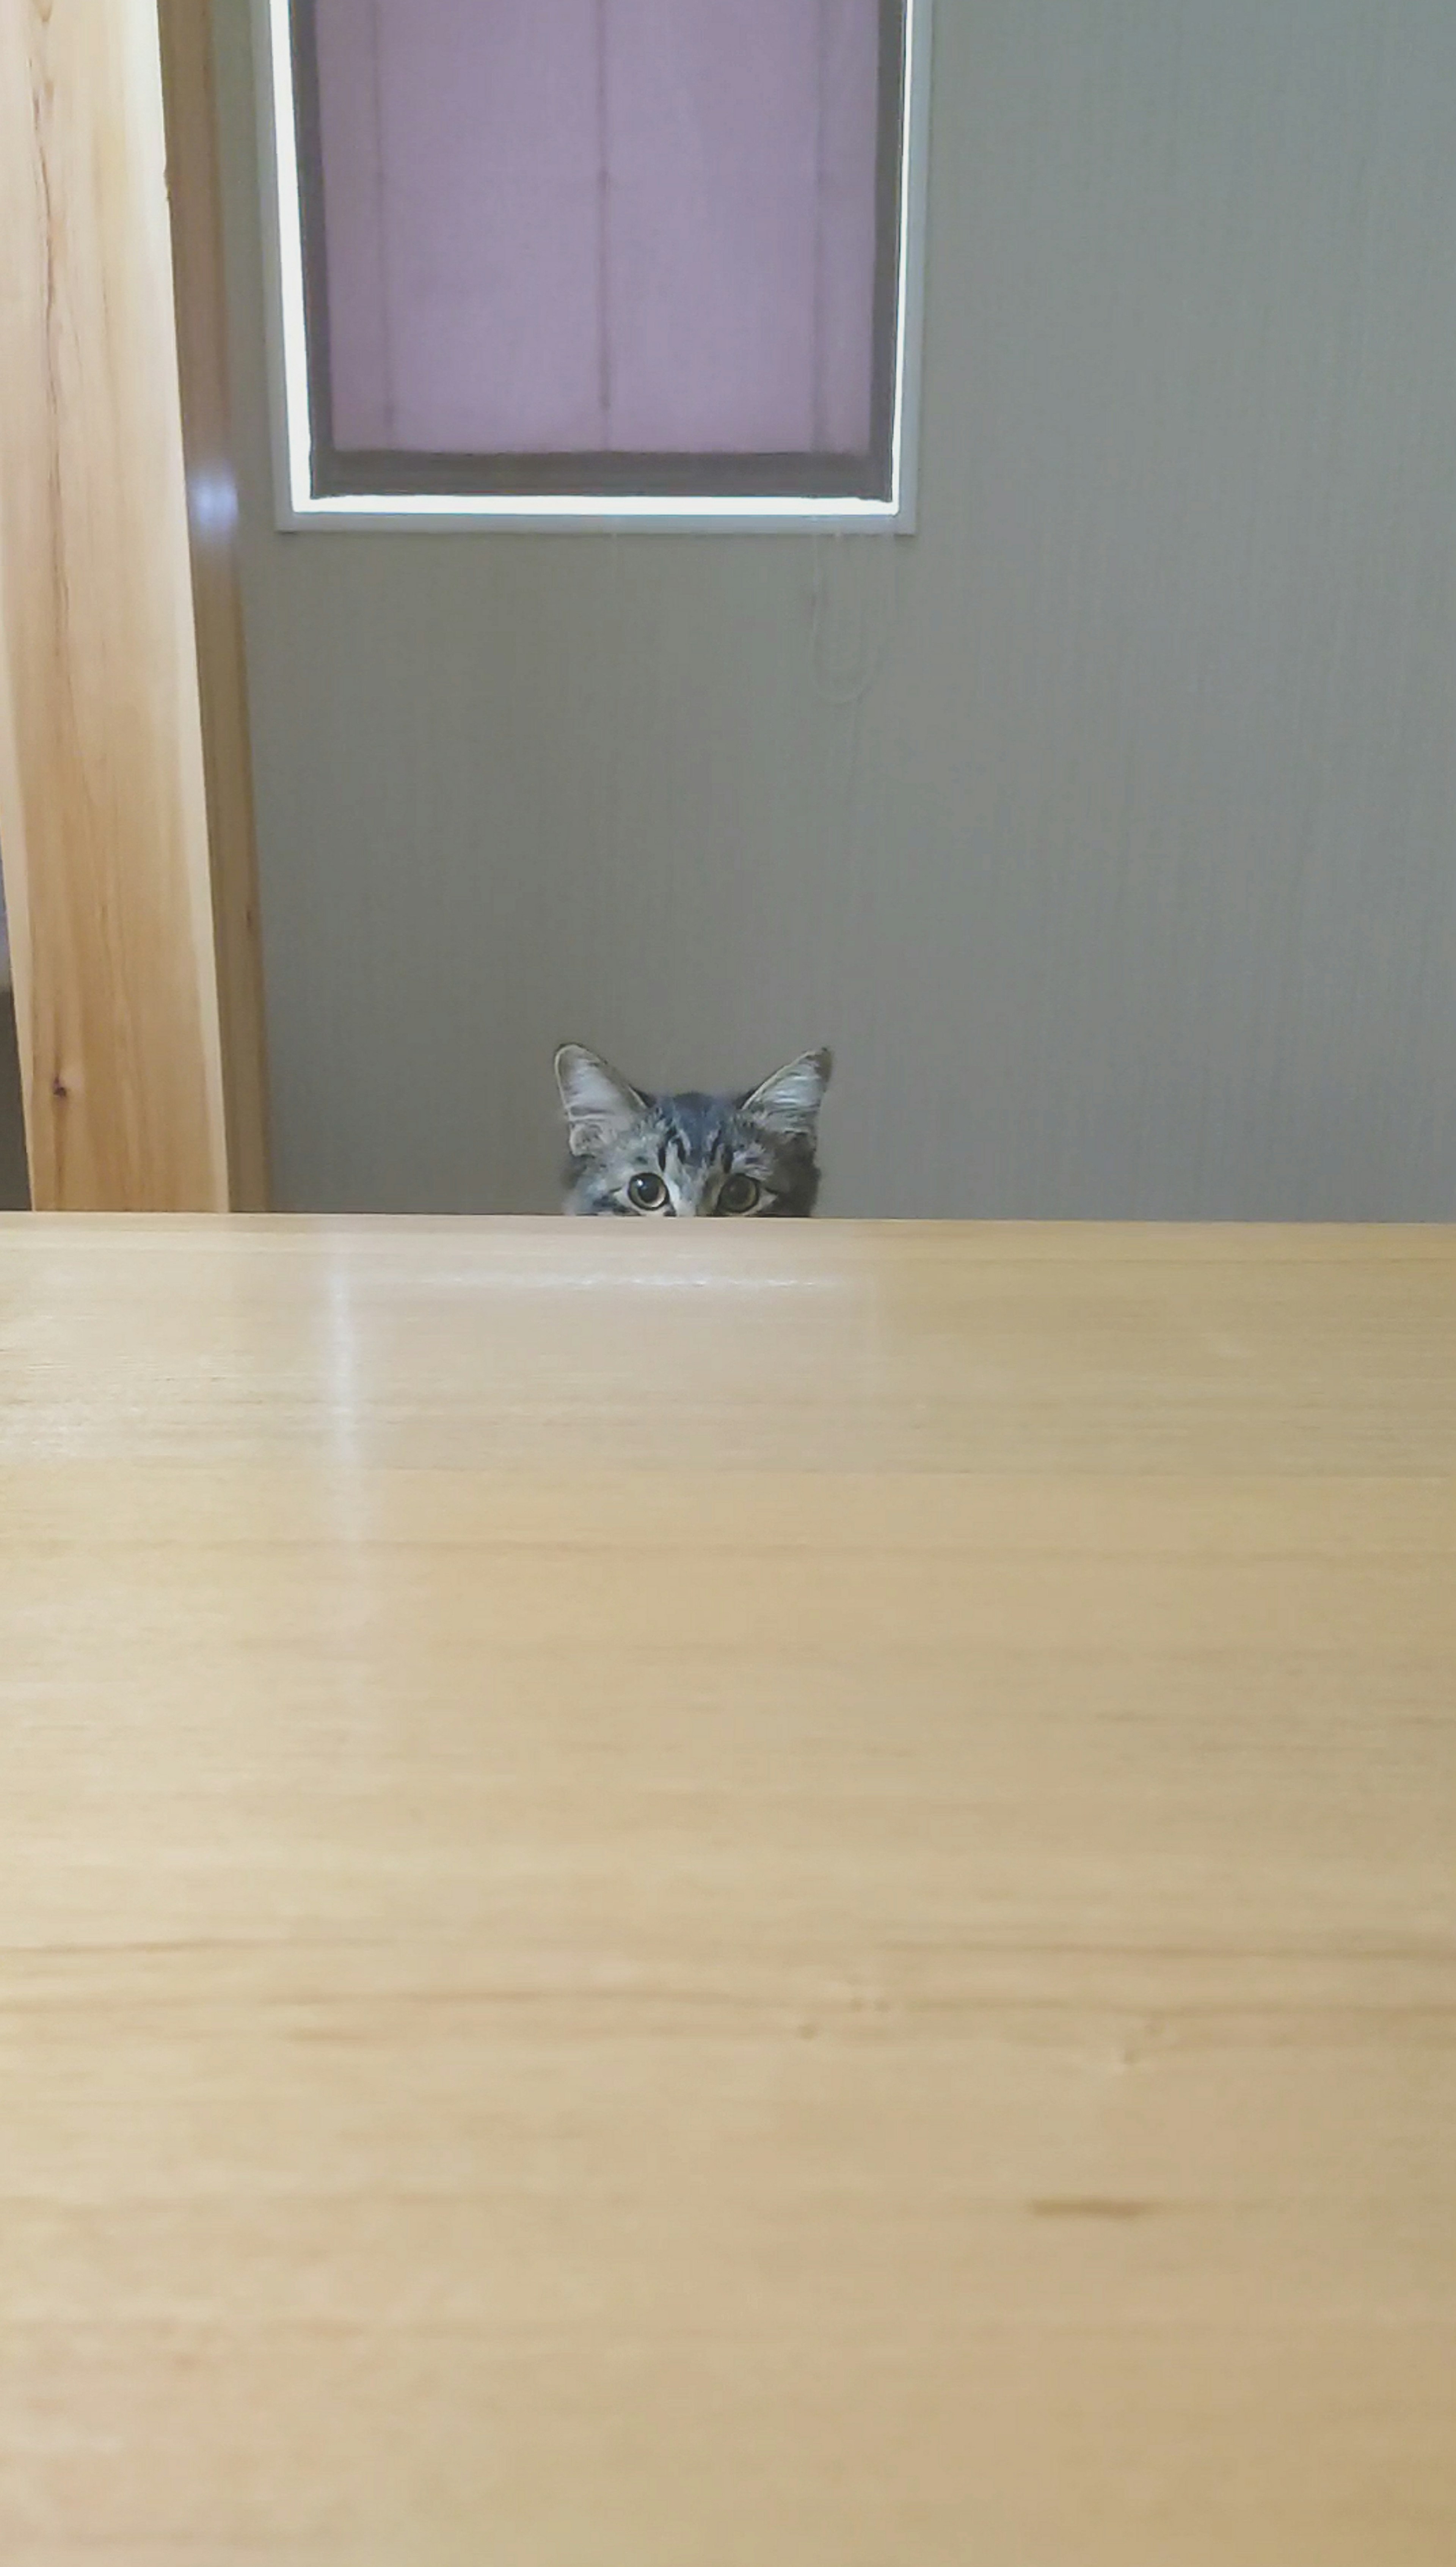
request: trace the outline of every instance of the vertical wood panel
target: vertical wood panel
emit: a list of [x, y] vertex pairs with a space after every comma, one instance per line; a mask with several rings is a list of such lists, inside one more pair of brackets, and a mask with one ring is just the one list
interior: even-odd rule
[[[0, 436], [0, 831], [10, 901], [33, 1197], [42, 1209], [219, 1209], [263, 1194], [261, 1056], [252, 944], [246, 714], [228, 551], [201, 546], [193, 605], [156, 0], [112, 0], [106, 9], [16, 0], [0, 16], [0, 374], [6, 386]], [[193, 407], [197, 456], [225, 460], [219, 370], [208, 387], [204, 372]], [[216, 258], [215, 211], [185, 277], [192, 347], [203, 345], [204, 267]], [[184, 155], [194, 171], [211, 159], [210, 133], [199, 125]], [[225, 964], [222, 1000], [214, 939], [214, 877]], [[199, 691], [198, 632], [216, 653]], [[220, 823], [209, 843], [208, 786]]]
[[200, 713], [209, 827], [209, 868], [221, 1053], [229, 1202], [234, 1209], [262, 1209], [268, 1201], [268, 1106], [248, 703], [237, 554], [237, 497], [231, 438], [214, 75], [209, 12], [195, 0], [158, 0], [182, 432], [185, 458]]

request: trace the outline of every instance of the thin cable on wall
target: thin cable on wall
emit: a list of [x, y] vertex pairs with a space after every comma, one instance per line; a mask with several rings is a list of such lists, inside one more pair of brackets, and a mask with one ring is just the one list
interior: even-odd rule
[[[810, 534], [811, 566], [810, 678], [818, 700], [834, 708], [853, 709], [863, 702], [888, 663], [894, 644], [897, 601], [896, 544], [878, 539], [846, 546], [842, 533], [826, 537], [817, 528]], [[847, 651], [836, 648], [833, 627], [849, 623], [852, 641]], [[852, 586], [841, 574], [851, 554], [859, 563]], [[826, 570], [826, 543], [836, 575], [832, 579]], [[873, 566], [868, 572], [863, 566], [867, 554]], [[837, 601], [830, 591], [837, 587], [842, 594]]]
[[815, 699], [845, 719], [830, 722], [825, 743], [826, 814], [832, 814], [831, 873], [852, 901], [857, 877], [856, 850], [860, 836], [860, 758], [863, 712], [869, 696], [888, 665], [895, 641], [897, 616], [897, 549], [893, 541], [846, 545], [838, 534], [826, 539], [817, 528], [810, 533], [811, 609], [808, 670]]

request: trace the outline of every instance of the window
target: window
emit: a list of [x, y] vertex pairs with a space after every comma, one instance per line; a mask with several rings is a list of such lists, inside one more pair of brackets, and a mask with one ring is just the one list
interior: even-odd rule
[[911, 524], [930, 0], [258, 0], [268, 131], [280, 514], [282, 523], [905, 527]]

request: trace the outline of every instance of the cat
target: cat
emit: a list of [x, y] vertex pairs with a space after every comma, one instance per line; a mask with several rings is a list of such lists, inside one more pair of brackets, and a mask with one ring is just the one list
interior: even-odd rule
[[575, 1216], [676, 1217], [809, 1217], [821, 1184], [816, 1155], [818, 1114], [832, 1069], [828, 1049], [803, 1054], [745, 1095], [718, 1095], [690, 1092], [657, 1096], [636, 1089], [594, 1052], [568, 1043], [556, 1053], [555, 1069], [569, 1145], [563, 1211]]

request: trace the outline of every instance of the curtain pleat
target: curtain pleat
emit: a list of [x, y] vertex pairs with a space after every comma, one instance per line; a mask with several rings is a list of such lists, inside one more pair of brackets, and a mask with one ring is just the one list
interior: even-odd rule
[[335, 435], [338, 444], [432, 451], [861, 451], [869, 434], [874, 246], [878, 0], [316, 0]]

